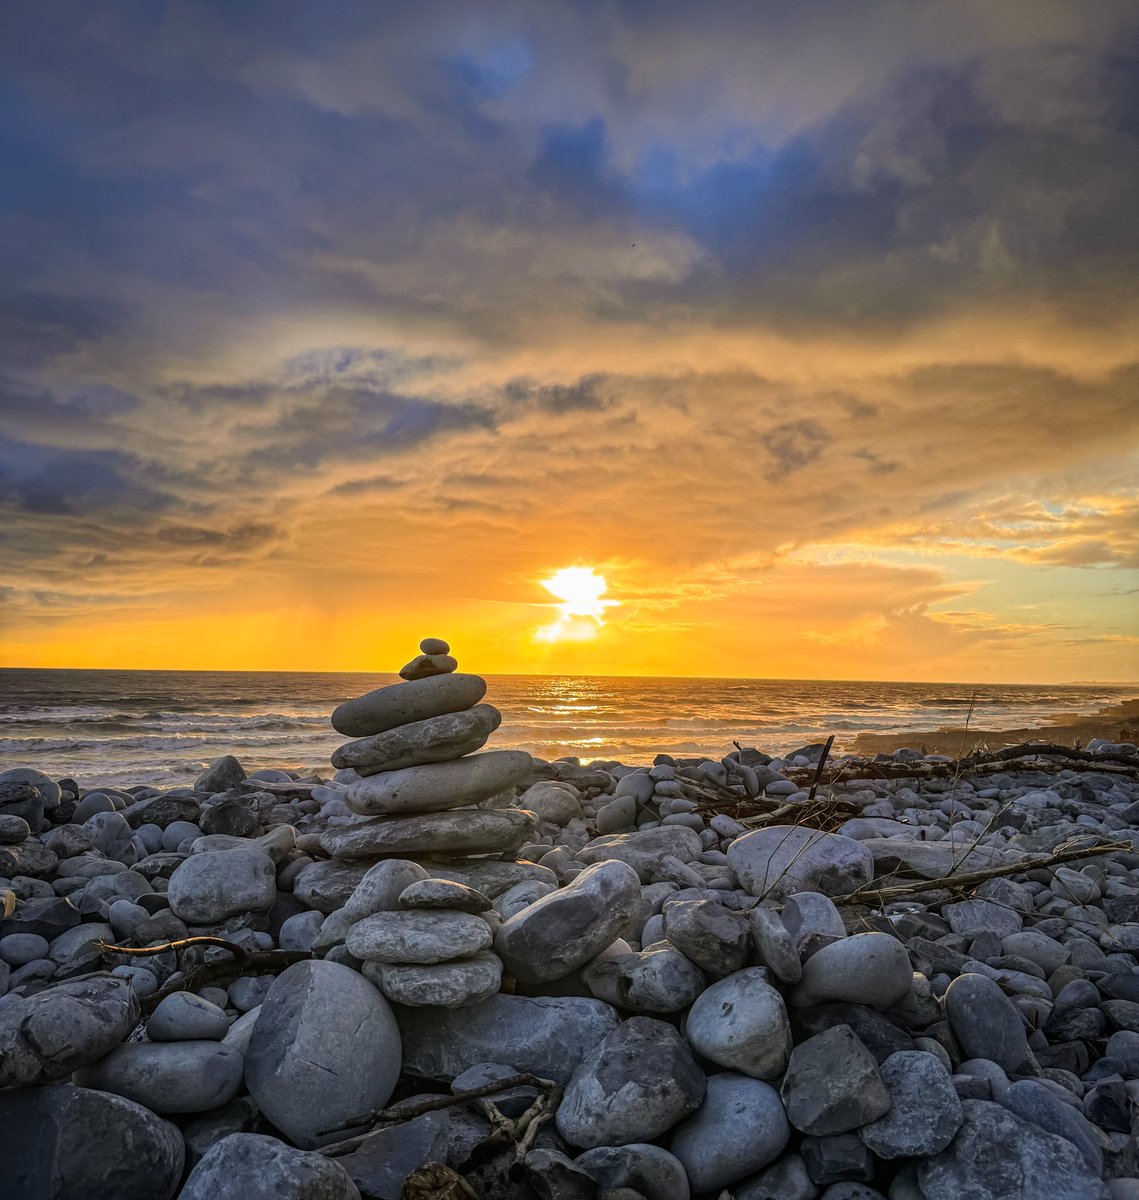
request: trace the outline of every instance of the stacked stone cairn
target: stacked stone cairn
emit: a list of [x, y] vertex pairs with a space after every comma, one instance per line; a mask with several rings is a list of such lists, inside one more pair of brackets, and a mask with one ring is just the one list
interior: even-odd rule
[[[328, 830], [320, 839], [335, 869], [364, 872], [346, 905], [325, 919], [314, 948], [327, 954], [341, 944], [389, 1000], [406, 1006], [459, 1007], [485, 999], [499, 991], [503, 961], [493, 950], [492, 900], [446, 867], [415, 862], [417, 856], [511, 855], [537, 832], [535, 815], [511, 806], [515, 787], [530, 779], [533, 763], [529, 754], [518, 751], [478, 752], [502, 721], [499, 711], [482, 701], [487, 685], [480, 676], [460, 673], [445, 641], [429, 638], [420, 643], [422, 653], [400, 671], [403, 681], [341, 704], [331, 716], [335, 730], [354, 739], [333, 753], [338, 783], [348, 784], [344, 803], [362, 819]], [[501, 796], [502, 806], [485, 806]]]
[[[428, 639], [399, 682], [339, 706], [332, 721], [346, 739], [329, 772], [245, 768], [226, 755], [185, 787], [87, 787], [22, 766], [0, 772], [0, 1199], [5, 1200], [440, 1200], [473, 1194], [492, 1200], [1139, 1200], [1139, 756], [1133, 743], [1092, 743], [1085, 758], [972, 771], [908, 749], [875, 761], [840, 759], [841, 780], [824, 786], [827, 830], [808, 791], [820, 744], [775, 757], [749, 747], [719, 759], [659, 756], [651, 763], [548, 761], [483, 748], [500, 721], [478, 677], [459, 673], [445, 643]], [[439, 1101], [525, 1072], [561, 1088], [553, 1121], [521, 1127], [549, 1093], [524, 1085], [439, 1108]], [[394, 1102], [417, 1115], [357, 1138], [361, 1117]], [[240, 946], [244, 960], [217, 946], [170, 951], [169, 942], [202, 936]], [[1093, 847], [1091, 856], [1062, 863], [1048, 856], [1067, 846]], [[906, 881], [914, 890], [881, 899], [865, 889]], [[963, 874], [984, 868], [1012, 872], [969, 883]]]

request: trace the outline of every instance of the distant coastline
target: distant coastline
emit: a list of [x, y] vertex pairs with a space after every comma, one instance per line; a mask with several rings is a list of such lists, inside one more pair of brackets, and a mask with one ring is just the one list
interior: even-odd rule
[[[1139, 734], [1139, 697], [1103, 707], [1097, 712], [1073, 717], [1069, 714], [1056, 714], [1051, 723], [1033, 727], [994, 729], [958, 726], [905, 733], [906, 745], [932, 753], [959, 756], [983, 748], [993, 749], [1036, 740], [1064, 746], [1084, 745], [1093, 738], [1104, 738], [1117, 742], [1135, 741]], [[852, 752], [864, 754], [888, 753], [899, 747], [897, 734], [861, 733], [853, 741]]]

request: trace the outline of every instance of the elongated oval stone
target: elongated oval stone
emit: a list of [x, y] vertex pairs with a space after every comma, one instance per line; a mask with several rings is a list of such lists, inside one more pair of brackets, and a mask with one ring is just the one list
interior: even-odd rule
[[492, 936], [489, 926], [477, 916], [458, 912], [401, 911], [375, 913], [351, 926], [346, 939], [347, 948], [357, 959], [400, 964], [435, 964], [469, 956], [490, 947]]
[[448, 853], [479, 854], [493, 851], [514, 852], [536, 835], [537, 822], [533, 813], [517, 809], [429, 812], [405, 817], [383, 817], [357, 824], [329, 828], [320, 838], [321, 847], [335, 858], [350, 860], [404, 855], [410, 853]]
[[491, 705], [479, 704], [473, 708], [406, 724], [384, 732], [347, 743], [332, 753], [332, 764], [339, 769], [353, 768], [361, 775], [368, 776], [424, 764], [448, 761], [459, 758], [481, 748], [501, 723], [501, 714]]
[[480, 702], [486, 694], [486, 681], [476, 675], [457, 672], [389, 685], [343, 703], [334, 710], [331, 721], [337, 732], [349, 737], [367, 737], [404, 725], [437, 716], [467, 710]]
[[432, 812], [475, 805], [526, 780], [532, 769], [532, 757], [525, 752], [508, 750], [483, 753], [450, 761], [421, 765], [368, 777], [352, 784], [347, 791], [347, 803], [354, 811], [367, 815], [391, 815]]

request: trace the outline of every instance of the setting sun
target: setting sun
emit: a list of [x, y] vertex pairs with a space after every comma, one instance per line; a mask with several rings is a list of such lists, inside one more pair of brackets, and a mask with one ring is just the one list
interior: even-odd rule
[[607, 580], [590, 567], [567, 567], [558, 571], [551, 577], [542, 581], [542, 585], [560, 601], [558, 621], [539, 630], [537, 636], [540, 641], [572, 640], [585, 640], [596, 636], [597, 629], [604, 624], [605, 609], [619, 602], [602, 598], [608, 589]]

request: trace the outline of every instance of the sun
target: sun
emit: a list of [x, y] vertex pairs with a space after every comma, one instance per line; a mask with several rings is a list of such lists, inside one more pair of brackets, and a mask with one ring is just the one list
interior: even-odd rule
[[604, 598], [609, 586], [606, 580], [594, 567], [565, 567], [543, 581], [542, 585], [558, 599], [559, 618], [557, 622], [538, 631], [537, 638], [543, 641], [570, 640], [585, 640], [596, 636], [598, 628], [605, 624], [604, 617], [606, 609], [619, 602]]

